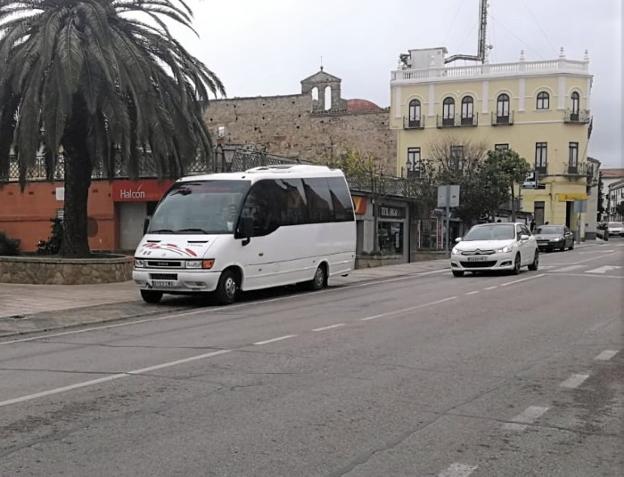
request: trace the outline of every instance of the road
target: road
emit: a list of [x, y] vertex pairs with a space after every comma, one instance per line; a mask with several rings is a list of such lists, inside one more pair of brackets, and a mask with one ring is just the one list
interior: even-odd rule
[[223, 308], [209, 307], [141, 320], [0, 341], [0, 475], [277, 476], [619, 476], [624, 468], [624, 362], [623, 339], [624, 241], [616, 239], [601, 245], [578, 246], [573, 252], [543, 254], [541, 270], [510, 275], [452, 277], [449, 271], [389, 279], [293, 295], [276, 295]]

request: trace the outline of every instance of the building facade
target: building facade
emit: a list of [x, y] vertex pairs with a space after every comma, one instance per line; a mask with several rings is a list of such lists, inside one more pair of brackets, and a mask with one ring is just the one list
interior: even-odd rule
[[[612, 194], [610, 193], [610, 189], [613, 184], [624, 181], [624, 168], [604, 168], [601, 170], [602, 188], [602, 192], [604, 196], [605, 213], [604, 214], [603, 220], [617, 220], [611, 215], [615, 210], [616, 204], [612, 200]], [[615, 194], [613, 194], [614, 199], [615, 201]]]
[[533, 166], [533, 174], [519, 190], [522, 210], [532, 214], [537, 224], [548, 222], [566, 225], [576, 232], [578, 239], [584, 239], [587, 192], [587, 154], [590, 131], [590, 102], [592, 81], [587, 54], [582, 61], [568, 60], [562, 52], [558, 59], [543, 61], [527, 61], [522, 53], [519, 61], [514, 63], [455, 66], [444, 62], [447, 51], [443, 48], [412, 50], [402, 56], [399, 68], [391, 73], [391, 104], [390, 127], [397, 132], [396, 173], [401, 175], [417, 172], [420, 161], [430, 157], [432, 151], [438, 144], [451, 144], [450, 154], [461, 158], [463, 144], [479, 145], [491, 150], [498, 148], [512, 148]]
[[624, 178], [610, 184], [608, 190], [608, 221], [624, 221]]
[[245, 97], [211, 101], [206, 109], [204, 119], [214, 138], [220, 138], [227, 144], [253, 145], [271, 154], [311, 163], [329, 163], [348, 151], [358, 151], [363, 155], [375, 158], [381, 172], [393, 175], [396, 145], [395, 138], [396, 133], [389, 128], [389, 110], [364, 99], [342, 99], [341, 79], [322, 70], [301, 81], [301, 92], [297, 94], [262, 97]]

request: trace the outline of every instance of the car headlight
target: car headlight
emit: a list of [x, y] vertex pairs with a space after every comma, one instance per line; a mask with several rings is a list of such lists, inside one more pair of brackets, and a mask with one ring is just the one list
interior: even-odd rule
[[512, 251], [512, 247], [508, 245], [509, 246], [505, 246], [496, 250], [497, 253], [508, 253]]
[[460, 251], [457, 247], [453, 248], [451, 252], [453, 256], [454, 255], [460, 255], [461, 253], [461, 249]]
[[135, 259], [134, 262], [134, 268], [145, 268], [145, 260], [141, 259]]
[[186, 268], [193, 269], [201, 269], [202, 267], [202, 261], [200, 260], [187, 260], [185, 266], [186, 264]]
[[549, 240], [552, 242], [558, 242], [564, 240], [561, 238], [553, 238]]

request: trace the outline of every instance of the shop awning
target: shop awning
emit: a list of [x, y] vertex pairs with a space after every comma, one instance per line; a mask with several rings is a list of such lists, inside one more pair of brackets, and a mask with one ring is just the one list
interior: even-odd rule
[[583, 192], [577, 192], [573, 193], [561, 193], [557, 194], [558, 201], [560, 202], [575, 201], [580, 201], [589, 199], [587, 193]]

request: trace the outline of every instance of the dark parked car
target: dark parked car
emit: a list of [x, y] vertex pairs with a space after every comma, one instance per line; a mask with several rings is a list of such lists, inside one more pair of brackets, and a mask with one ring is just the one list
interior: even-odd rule
[[574, 247], [574, 235], [565, 225], [543, 225], [536, 228], [534, 234], [538, 244], [539, 249], [546, 251], [573, 249]]

